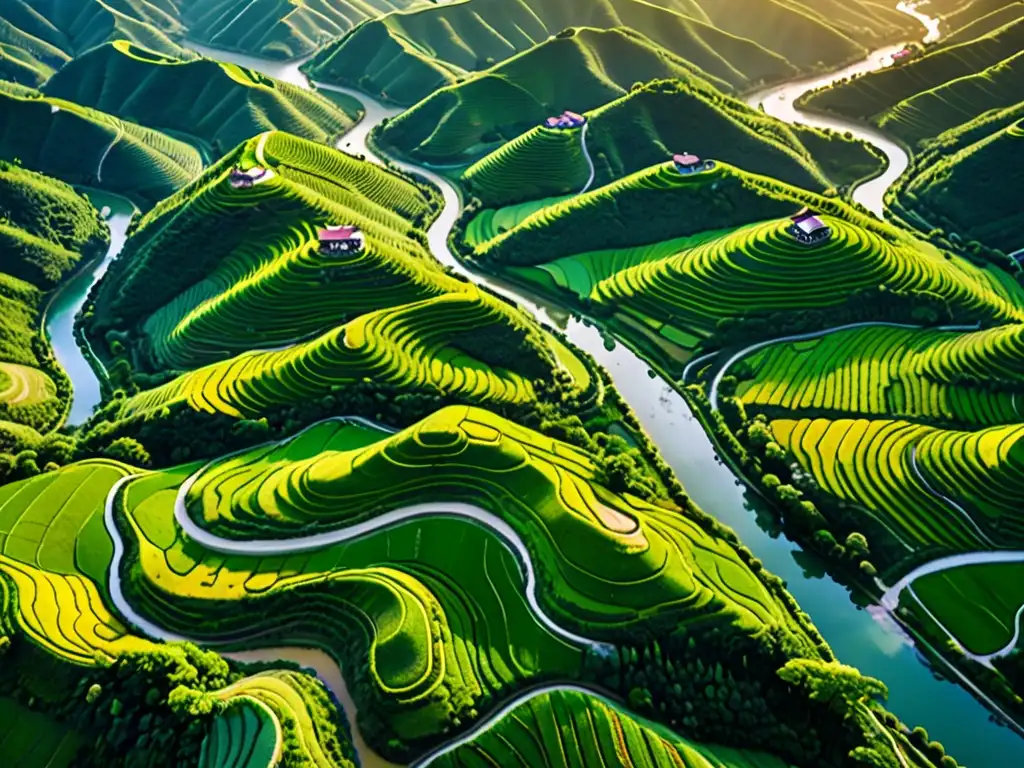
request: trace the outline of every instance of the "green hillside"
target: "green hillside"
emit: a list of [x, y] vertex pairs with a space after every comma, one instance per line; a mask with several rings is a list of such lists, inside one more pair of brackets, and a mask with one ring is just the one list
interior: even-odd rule
[[120, 0], [111, 4], [97, 0], [46, 0], [42, 2], [25, 0], [9, 0], [0, 7], [0, 78], [31, 86], [38, 86], [74, 57], [98, 45], [115, 40], [123, 39], [168, 55], [183, 55], [184, 51], [171, 39], [181, 35], [184, 30], [178, 19], [176, 3], [169, 0]]
[[[70, 187], [59, 181], [0, 161], [0, 332], [0, 422], [24, 425], [42, 430], [57, 426], [70, 393], [67, 379], [54, 360], [40, 330], [48, 292], [84, 263], [99, 257], [107, 246], [109, 234], [96, 209]], [[0, 450], [7, 451], [24, 438], [31, 442], [34, 436], [0, 426]]]
[[[735, 165], [753, 173], [768, 175], [803, 188], [820, 191], [832, 185], [848, 184], [877, 171], [881, 161], [866, 144], [812, 128], [789, 126], [726, 95], [695, 76], [682, 80], [653, 82], [631, 90], [627, 95], [586, 113], [588, 121], [586, 144], [595, 165], [594, 186], [602, 185], [668, 159], [673, 153], [687, 151]], [[477, 161], [461, 177], [470, 193], [489, 207], [579, 191], [590, 176], [578, 131], [555, 131], [536, 126]]]
[[354, 116], [345, 114], [335, 103], [317, 94], [234, 65], [202, 59], [183, 60], [160, 55], [122, 40], [95, 48], [64, 67], [42, 88], [46, 95], [90, 107], [134, 123], [196, 136], [213, 147], [216, 157], [264, 130], [279, 130], [324, 143], [353, 126]]
[[[757, 82], [779, 80], [793, 75], [798, 69], [781, 55], [743, 38], [735, 37], [689, 15], [638, 0], [606, 0], [559, 2], [552, 0], [470, 0], [409, 12], [392, 14], [362, 24], [345, 37], [322, 48], [305, 68], [313, 80], [351, 85], [400, 104], [411, 105], [441, 87], [452, 85], [470, 72], [482, 70], [523, 51], [571, 26], [604, 29], [625, 25], [670, 52], [685, 57], [694, 67], [739, 89]], [[820, 56], [842, 61], [862, 49], [845, 39], [821, 47]], [[693, 3], [673, 2], [673, 8], [691, 8]]]
[[[420, 227], [433, 217], [436, 204], [433, 193], [406, 178], [322, 145], [282, 133], [267, 133], [242, 144], [189, 187], [162, 202], [139, 221], [123, 253], [101, 285], [86, 324], [97, 343], [111, 330], [145, 335], [146, 358], [186, 369], [242, 351], [289, 342], [324, 330], [358, 313], [432, 296], [456, 283], [427, 255]], [[359, 225], [370, 242], [364, 253], [346, 257], [324, 257], [315, 246], [316, 226], [336, 223]], [[273, 171], [269, 179], [248, 189], [234, 189], [227, 178], [234, 165], [264, 167]]]
[[126, 122], [107, 114], [60, 99], [47, 97], [30, 89], [0, 83], [0, 157], [18, 161], [26, 167], [61, 179], [69, 183], [99, 187], [150, 204], [186, 185], [202, 171], [202, 158], [194, 147], [151, 129]]
[[878, 116], [877, 124], [912, 146], [936, 137], [944, 132], [987, 112], [1002, 109], [1024, 101], [1024, 52], [1019, 52], [984, 70], [948, 81], [934, 88], [924, 90], [898, 103]]
[[[571, 690], [559, 690], [539, 695], [522, 704], [474, 739], [439, 757], [432, 764], [442, 768], [470, 768], [481, 764], [481, 759], [504, 768], [530, 768], [541, 765], [557, 768], [580, 766], [616, 765], [625, 768], [677, 768], [682, 765], [697, 768], [784, 768], [785, 763], [772, 755], [695, 742], [681, 737], [602, 698]], [[682, 713], [683, 702], [673, 702]]]
[[[975, 75], [1019, 53], [1024, 45], [1024, 19], [1018, 19], [979, 37], [958, 44], [940, 48], [902, 65], [878, 70], [832, 87], [817, 91], [802, 99], [802, 105], [812, 109], [830, 111], [851, 117], [881, 119], [883, 113], [920, 93], [934, 89], [957, 79]], [[993, 100], [992, 107], [1004, 106], [996, 96]]]
[[[661, 48], [640, 34], [622, 27], [609, 30], [588, 29], [570, 30], [458, 83], [439, 90], [392, 120], [379, 133], [380, 143], [405, 155], [428, 162], [449, 163], [472, 158], [538, 124], [551, 115], [570, 109], [583, 113], [626, 94], [634, 83], [663, 78], [694, 80], [694, 66]], [[719, 85], [727, 90], [730, 86], [719, 80]], [[559, 72], [559, 77], [551, 78], [550, 72]]]
[[427, 5], [429, 0], [305, 0], [301, 3], [290, 0], [264, 0], [258, 3], [247, 0], [178, 0], [183, 24], [187, 27], [189, 38], [213, 47], [233, 50], [273, 59], [291, 59], [312, 53], [318, 46], [342, 35], [364, 20], [392, 11]]
[[[1020, 162], [1024, 149], [1024, 116], [965, 146], [959, 142], [951, 146], [944, 146], [940, 135], [935, 148], [927, 151], [915, 168], [916, 172], [900, 189], [900, 202], [921, 215], [928, 221], [965, 240], [976, 240], [1009, 254], [1024, 247], [1024, 207], [1012, 191], [1024, 184], [1024, 165]], [[1006, 189], [1009, 194], [992, 194], [993, 189]], [[1021, 113], [1020, 107], [1009, 112]]]

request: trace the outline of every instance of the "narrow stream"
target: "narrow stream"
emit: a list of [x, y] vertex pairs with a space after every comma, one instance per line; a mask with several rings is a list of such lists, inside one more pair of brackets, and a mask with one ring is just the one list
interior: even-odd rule
[[[768, 569], [785, 579], [790, 590], [843, 662], [857, 667], [865, 674], [880, 678], [890, 687], [889, 708], [911, 726], [922, 725], [964, 765], [973, 768], [1003, 768], [1024, 764], [1024, 742], [1011, 730], [993, 721], [990, 711], [963, 688], [937, 675], [883, 608], [857, 606], [846, 589], [826, 576], [814, 557], [775, 531], [771, 515], [722, 462], [683, 398], [665, 381], [647, 376], [648, 365], [621, 343], [608, 351], [598, 330], [499, 281], [467, 272], [447, 248], [447, 236], [459, 213], [459, 195], [448, 181], [428, 169], [404, 163], [395, 164], [433, 180], [443, 192], [446, 207], [428, 234], [432, 254], [452, 269], [509, 297], [543, 321], [562, 328], [576, 345], [590, 353], [607, 369], [620, 393], [635, 409], [639, 419], [694, 501], [704, 510], [732, 528]], [[797, 113], [791, 105], [800, 92], [836, 78], [811, 78], [757, 93], [750, 101], [765, 102], [765, 111], [782, 118], [849, 131], [883, 149], [891, 165], [884, 176], [858, 188], [854, 198], [878, 214], [885, 189], [906, 166], [906, 155], [897, 144], [858, 124]], [[398, 112], [348, 88], [330, 88], [357, 97], [367, 109], [367, 118], [339, 142], [340, 149], [376, 160], [366, 148], [365, 138], [382, 118]], [[271, 76], [309, 87], [297, 69], [301, 62], [278, 63], [192, 46], [205, 55], [248, 66]], [[885, 65], [896, 46], [874, 52], [868, 59], [845, 70], [841, 76]]]
[[87, 265], [56, 293], [47, 309], [44, 321], [45, 334], [49, 339], [56, 358], [72, 381], [73, 389], [67, 424], [75, 427], [87, 420], [102, 398], [100, 381], [92, 365], [80, 348], [74, 334], [75, 319], [85, 302], [91, 288], [102, 276], [121, 250], [126, 240], [126, 231], [135, 209], [130, 201], [119, 196], [90, 189], [87, 195], [97, 209], [109, 208], [111, 213], [107, 220], [110, 230], [110, 244], [107, 252], [102, 258]]

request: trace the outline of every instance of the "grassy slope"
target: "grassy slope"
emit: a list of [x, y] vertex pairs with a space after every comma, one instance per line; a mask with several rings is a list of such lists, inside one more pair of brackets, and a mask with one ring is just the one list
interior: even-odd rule
[[5, 761], [20, 768], [68, 768], [75, 760], [76, 754], [86, 741], [80, 734], [58, 723], [47, 716], [33, 711], [10, 698], [0, 698], [0, 745]]
[[255, 3], [250, 0], [180, 0], [182, 19], [191, 38], [214, 47], [234, 50], [274, 59], [292, 59], [311, 53], [324, 42], [339, 37], [364, 20], [391, 11], [426, 5], [428, 0], [307, 0], [297, 3], [286, 0], [269, 0]]
[[196, 149], [159, 132], [122, 121], [112, 116], [64, 100], [47, 98], [32, 90], [0, 84], [0, 156], [19, 160], [24, 166], [62, 179], [70, 183], [101, 187], [150, 204], [182, 187], [198, 175], [202, 168], [202, 161]]
[[38, 86], [70, 59], [93, 47], [114, 40], [125, 39], [169, 55], [183, 54], [182, 49], [169, 38], [184, 31], [172, 7], [165, 3], [136, 0], [130, 3], [103, 3], [98, 0], [61, 0], [45, 3], [9, 0], [0, 12], [0, 77], [31, 86]]
[[620, 766], [624, 768], [676, 768], [683, 765], [698, 768], [785, 768], [783, 762], [768, 754], [695, 742], [681, 737], [661, 726], [639, 717], [601, 698], [574, 691], [556, 691], [538, 696], [519, 706], [492, 727], [472, 740], [437, 759], [433, 764], [441, 768], [470, 768], [481, 765], [500, 765], [504, 768], [531, 768], [542, 765], [552, 768], [570, 768], [574, 766]]
[[[603, 0], [561, 3], [548, 0], [472, 0], [415, 12], [392, 14], [364, 24], [345, 37], [321, 50], [307, 67], [313, 79], [351, 84], [403, 104], [412, 104], [469, 72], [483, 69], [523, 51], [570, 26], [605, 28], [626, 25], [669, 51], [685, 56], [694, 66], [737, 87], [765, 80], [775, 80], [791, 76], [796, 70], [782, 55], [773, 53], [748, 40], [732, 36], [690, 16], [636, 0]], [[832, 49], [838, 60], [847, 58], [840, 44]]]
[[160, 55], [121, 40], [92, 50], [64, 67], [43, 89], [47, 95], [84, 105], [143, 125], [191, 134], [213, 145], [219, 154], [265, 130], [281, 130], [323, 143], [352, 126], [354, 116], [345, 114], [331, 101], [319, 95], [236, 66], [203, 59], [182, 60]]
[[[936, 222], [965, 239], [974, 239], [1009, 253], [1024, 247], [1024, 211], [1015, 193], [1024, 181], [1024, 169], [1020, 161], [1024, 147], [1024, 116], [1014, 122], [970, 143], [964, 143], [965, 130], [959, 139], [950, 137], [950, 143], [944, 146], [941, 136], [934, 149], [927, 151], [918, 166], [920, 170], [901, 190], [901, 201], [922, 212], [927, 220]], [[992, 189], [1006, 189], [1008, 194], [992, 194]], [[1012, 117], [1021, 111], [1019, 107], [1009, 111]]]
[[[406, 155], [435, 163], [452, 163], [480, 153], [484, 146], [512, 138], [522, 131], [567, 108], [582, 112], [624, 95], [634, 83], [663, 78], [691, 79], [695, 72], [691, 63], [662, 49], [641, 34], [624, 28], [601, 30], [584, 28], [543, 42], [457, 84], [442, 88], [389, 122], [379, 134], [380, 142]], [[550, 72], [559, 72], [558, 78], [550, 78]]]
[[[822, 190], [832, 183], [843, 184], [873, 172], [880, 160], [862, 144], [833, 133], [828, 134], [808, 128], [794, 129], [724, 94], [697, 77], [650, 83], [588, 113], [587, 146], [595, 163], [595, 185], [605, 184], [667, 159], [674, 152], [689, 151], [812, 190]], [[578, 132], [555, 132], [537, 127], [501, 147], [468, 168], [463, 177], [471, 193], [489, 207], [579, 190], [587, 179], [586, 164], [579, 149]], [[827, 180], [822, 167], [827, 167], [833, 178]], [[552, 174], [552, 169], [568, 169]]]
[[1018, 53], [1024, 45], [1024, 19], [1019, 19], [975, 39], [936, 50], [903, 65], [875, 71], [845, 83], [813, 93], [803, 101], [810, 108], [833, 111], [851, 117], [880, 119], [882, 114], [904, 100], [959, 78], [973, 75]]

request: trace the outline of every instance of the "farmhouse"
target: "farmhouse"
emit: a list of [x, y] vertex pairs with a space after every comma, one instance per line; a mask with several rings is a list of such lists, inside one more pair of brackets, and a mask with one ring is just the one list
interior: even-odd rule
[[673, 161], [677, 171], [681, 174], [687, 175], [713, 169], [715, 165], [714, 161], [706, 160], [701, 160], [698, 156], [688, 153], [683, 153], [673, 155]]
[[786, 231], [799, 243], [805, 245], [816, 245], [828, 241], [832, 233], [831, 228], [824, 224], [816, 213], [806, 207], [791, 218], [791, 224]]
[[586, 123], [586, 119], [583, 115], [567, 110], [560, 115], [546, 118], [544, 125], [549, 128], [566, 129], [581, 127]]
[[318, 231], [319, 249], [322, 254], [347, 254], [361, 252], [364, 246], [364, 238], [360, 229], [353, 225], [331, 225]]
[[263, 167], [257, 166], [244, 170], [236, 166], [230, 173], [229, 180], [232, 187], [236, 189], [245, 189], [250, 188], [261, 181], [263, 181], [270, 177], [270, 172]]
[[914, 57], [916, 53], [915, 49], [909, 46], [905, 46], [904, 48], [892, 54], [892, 59], [895, 64], [902, 63]]

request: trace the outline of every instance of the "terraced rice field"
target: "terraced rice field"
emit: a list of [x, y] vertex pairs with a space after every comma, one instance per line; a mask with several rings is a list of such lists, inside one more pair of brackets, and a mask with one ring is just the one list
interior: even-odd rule
[[938, 621], [971, 653], [983, 655], [1010, 650], [1019, 636], [1018, 626], [1021, 619], [1021, 608], [1024, 604], [1024, 564], [1016, 563], [967, 565], [940, 573], [926, 575], [912, 584], [913, 594], [934, 619]]
[[451, 344], [462, 333], [506, 320], [495, 302], [459, 292], [396, 308], [365, 314], [310, 341], [277, 351], [246, 353], [185, 375], [165, 385], [134, 397], [125, 408], [128, 416], [154, 410], [181, 400], [198, 410], [241, 416], [257, 416], [271, 406], [304, 401], [340, 387], [369, 380], [422, 390], [435, 389], [465, 396], [475, 402], [525, 402], [534, 399], [533, 382], [514, 372], [488, 366]]
[[602, 698], [573, 690], [557, 690], [539, 695], [521, 704], [491, 727], [469, 742], [430, 762], [439, 768], [472, 768], [487, 765], [515, 768], [593, 766], [634, 768], [785, 768], [785, 763], [770, 754], [688, 741], [660, 726], [631, 714]]
[[591, 293], [591, 300], [640, 316], [661, 319], [671, 314], [675, 326], [706, 333], [713, 332], [719, 318], [737, 315], [752, 307], [768, 312], [786, 309], [817, 309], [843, 304], [851, 291], [886, 285], [891, 291], [914, 290], [940, 296], [962, 308], [998, 318], [1020, 318], [1021, 310], [1009, 302], [988, 273], [966, 265], [950, 263], [930, 247], [890, 242], [874, 232], [832, 217], [823, 217], [834, 233], [829, 242], [811, 249], [798, 245], [785, 231], [788, 221], [770, 221], [739, 228], [731, 233], [663, 259], [646, 261], [596, 283]]
[[271, 710], [260, 702], [239, 696], [230, 702], [228, 707], [214, 719], [211, 731], [204, 740], [198, 768], [270, 768], [277, 764], [279, 750], [276, 717]]
[[[216, 698], [234, 705], [247, 702], [248, 708], [258, 708], [262, 713], [257, 746], [269, 747], [273, 761], [256, 763], [251, 756], [247, 763], [235, 763], [240, 767], [261, 768], [265, 765], [290, 764], [297, 761], [312, 768], [355, 768], [351, 745], [340, 719], [341, 713], [334, 709], [329, 696], [321, 681], [302, 674], [285, 670], [269, 670], [245, 678], [213, 694]], [[244, 735], [233, 737], [229, 730], [227, 744], [246, 748], [250, 745]], [[218, 761], [210, 764], [219, 768], [226, 763]], [[275, 743], [278, 730], [281, 734], [274, 750]]]
[[52, 399], [56, 396], [56, 388], [49, 376], [42, 371], [32, 367], [11, 363], [0, 362], [0, 402], [10, 407], [15, 406], [27, 406], [36, 405]]
[[569, 199], [575, 195], [559, 195], [505, 206], [496, 209], [488, 208], [482, 211], [467, 224], [465, 239], [468, 245], [474, 247], [488, 241], [517, 226], [534, 214], [544, 208]]
[[510, 524], [551, 577], [552, 595], [541, 600], [574, 626], [612, 627], [627, 625], [673, 604], [685, 623], [729, 621], [752, 632], [765, 621], [788, 619], [757, 578], [744, 567], [731, 549], [680, 515], [627, 496], [615, 496], [598, 484], [596, 463], [587, 453], [511, 423], [482, 409], [450, 406], [410, 428], [376, 444], [348, 451], [323, 451], [306, 460], [281, 461], [283, 446], [248, 452], [205, 468], [189, 488], [185, 501], [190, 516], [205, 527], [228, 537], [250, 538], [268, 530], [282, 535], [333, 529], [358, 523], [411, 503], [435, 503], [442, 512], [447, 501], [474, 504]]
[[151, 644], [131, 634], [104, 604], [109, 564], [114, 549], [103, 523], [103, 506], [108, 490], [129, 471], [123, 465], [95, 459], [0, 488], [0, 586], [3, 610], [13, 615], [19, 627], [35, 643], [69, 662], [90, 665], [96, 663], [96, 654], [110, 658], [124, 651], [149, 649]]
[[484, 200], [489, 207], [498, 207], [518, 202], [575, 193], [585, 186], [590, 173], [589, 166], [583, 153], [579, 129], [568, 130], [554, 129], [539, 126], [502, 145], [499, 149], [472, 165], [464, 172], [462, 179], [472, 193]]
[[1020, 420], [1016, 393], [1024, 388], [1024, 341], [1021, 325], [1008, 325], [969, 333], [898, 327], [868, 327], [839, 331], [817, 339], [769, 346], [746, 358], [754, 377], [739, 390], [745, 403], [774, 412], [818, 414], [825, 413], [902, 418], [930, 418], [972, 426], [995, 426]]
[[85, 742], [79, 734], [59, 724], [42, 714], [29, 710], [10, 698], [0, 698], [0, 752], [4, 757], [5, 764], [22, 768], [66, 768], [71, 765], [79, 749]]

